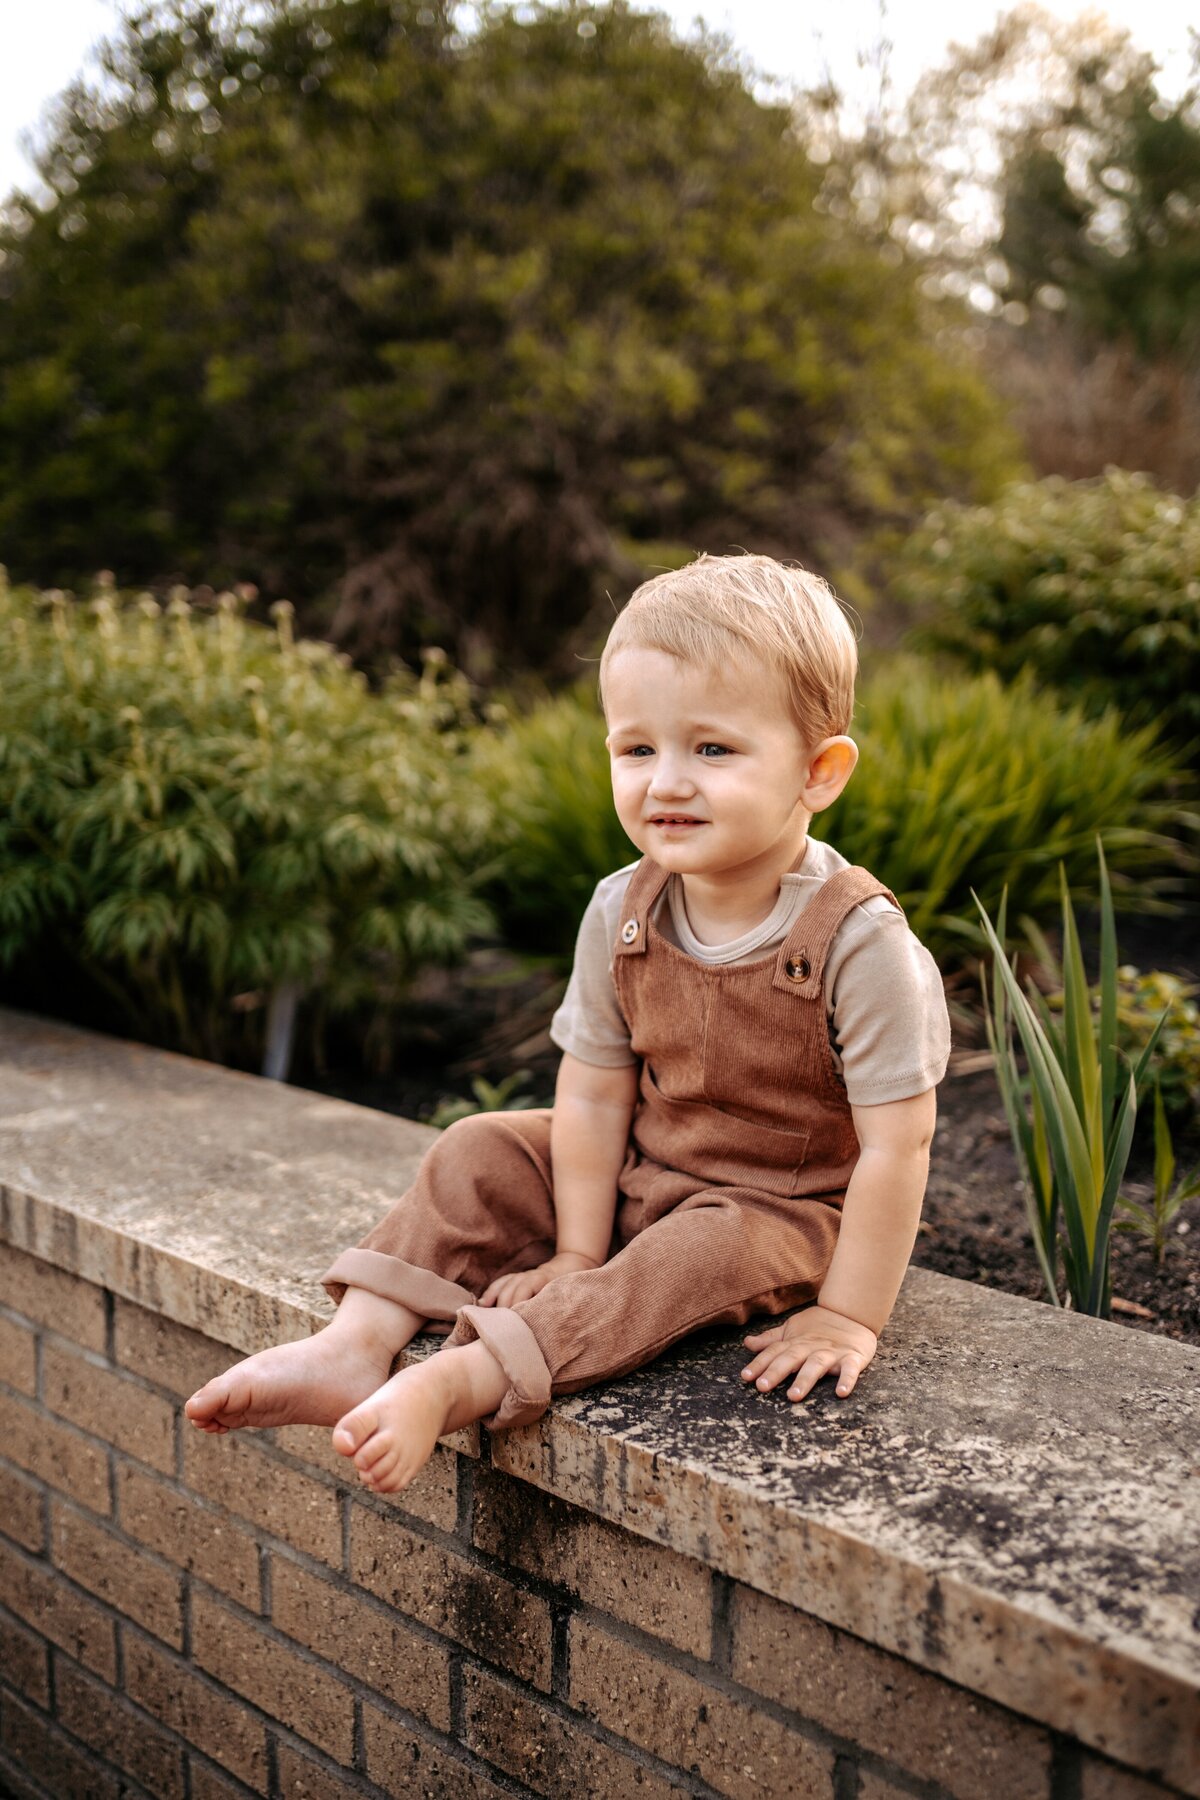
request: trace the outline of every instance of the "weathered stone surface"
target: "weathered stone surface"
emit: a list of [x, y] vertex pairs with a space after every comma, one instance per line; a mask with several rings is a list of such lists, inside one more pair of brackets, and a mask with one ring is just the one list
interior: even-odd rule
[[[875, 1363], [845, 1401], [825, 1382], [801, 1407], [745, 1389], [741, 1331], [703, 1332], [626, 1378], [557, 1402], [541, 1422], [491, 1441], [496, 1466], [1087, 1744], [1119, 1764], [1200, 1795], [1197, 1539], [1200, 1535], [1200, 1351], [917, 1270], [910, 1270]], [[312, 1330], [329, 1312], [316, 1279], [340, 1247], [355, 1241], [407, 1184], [431, 1135], [424, 1128], [366, 1109], [13, 1013], [0, 1013], [0, 1239], [243, 1351]], [[411, 1354], [432, 1354], [438, 1340], [422, 1337]]]

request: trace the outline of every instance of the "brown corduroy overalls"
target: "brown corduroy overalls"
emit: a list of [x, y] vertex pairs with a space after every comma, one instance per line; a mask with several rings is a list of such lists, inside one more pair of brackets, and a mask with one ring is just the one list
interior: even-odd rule
[[513, 1308], [473, 1304], [492, 1280], [545, 1262], [557, 1247], [550, 1150], [551, 1109], [473, 1115], [449, 1127], [428, 1153], [412, 1186], [358, 1247], [341, 1253], [322, 1281], [336, 1300], [352, 1284], [401, 1303], [431, 1320], [455, 1320], [445, 1347], [481, 1339], [509, 1376], [509, 1389], [486, 1423], [493, 1431], [539, 1418], [553, 1394], [568, 1394], [642, 1366], [687, 1333], [715, 1324], [743, 1325], [756, 1314], [777, 1315], [815, 1299], [833, 1254], [845, 1191], [860, 1151], [845, 1087], [832, 1059], [823, 989], [824, 963], [837, 930], [856, 904], [890, 890], [860, 867], [844, 869], [823, 883], [778, 951], [748, 964], [704, 964], [671, 944], [648, 918], [668, 872], [645, 858], [630, 877], [613, 965], [618, 998], [642, 1068], [608, 1259], [601, 1267], [565, 1273]]

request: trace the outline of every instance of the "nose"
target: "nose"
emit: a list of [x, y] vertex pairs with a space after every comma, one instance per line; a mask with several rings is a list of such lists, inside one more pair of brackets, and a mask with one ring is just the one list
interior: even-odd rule
[[696, 793], [695, 783], [684, 759], [669, 752], [660, 751], [647, 792], [649, 797], [656, 800], [666, 800]]

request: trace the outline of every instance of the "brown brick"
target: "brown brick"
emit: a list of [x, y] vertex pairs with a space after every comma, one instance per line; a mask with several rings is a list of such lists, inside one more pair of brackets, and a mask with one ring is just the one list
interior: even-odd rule
[[0, 1393], [0, 1443], [6, 1458], [66, 1493], [96, 1513], [109, 1514], [110, 1498], [107, 1454], [102, 1446], [87, 1442], [72, 1429], [54, 1421], [35, 1405]]
[[688, 1557], [636, 1537], [569, 1504], [495, 1472], [480, 1470], [476, 1474], [474, 1540], [479, 1548], [571, 1590], [587, 1603], [705, 1659], [711, 1654], [712, 1582], [710, 1569]]
[[69, 1349], [48, 1344], [43, 1349], [43, 1401], [50, 1411], [87, 1430], [95, 1431], [102, 1423], [102, 1437], [136, 1458], [170, 1474], [174, 1469], [174, 1410], [169, 1403], [133, 1381], [102, 1368]]
[[144, 1717], [120, 1701], [117, 1695], [77, 1670], [67, 1660], [59, 1658], [56, 1671], [56, 1713], [62, 1725], [123, 1771], [133, 1776], [161, 1800], [176, 1800], [184, 1793], [182, 1749]]
[[1082, 1754], [1080, 1770], [1080, 1800], [1170, 1800], [1176, 1790], [1164, 1786], [1153, 1780], [1084, 1750]]
[[398, 1520], [355, 1507], [352, 1514], [350, 1558], [353, 1579], [388, 1603], [542, 1689], [549, 1688], [551, 1659], [551, 1617], [545, 1600], [522, 1591], [492, 1571], [472, 1563], [407, 1530]]
[[886, 1775], [876, 1771], [859, 1768], [859, 1783], [856, 1800], [912, 1800], [912, 1791], [910, 1787], [901, 1788], [891, 1781]]
[[341, 1502], [336, 1490], [266, 1457], [236, 1434], [207, 1434], [188, 1426], [185, 1438], [185, 1477], [189, 1487], [305, 1552], [337, 1568], [342, 1564]]
[[272, 1620], [278, 1629], [444, 1731], [450, 1731], [449, 1649], [424, 1639], [408, 1628], [408, 1620], [328, 1581], [315, 1578], [277, 1554], [272, 1563]]
[[14, 1623], [0, 1619], [0, 1677], [45, 1709], [49, 1704], [49, 1672], [48, 1649], [44, 1640]]
[[119, 1540], [115, 1534], [56, 1504], [52, 1513], [52, 1538], [54, 1561], [72, 1579], [177, 1648], [182, 1646], [182, 1578], [152, 1562], [145, 1554]]
[[349, 1688], [307, 1660], [269, 1639], [250, 1622], [235, 1615], [223, 1604], [198, 1593], [193, 1596], [193, 1660], [204, 1670], [274, 1717], [290, 1721], [297, 1732], [348, 1765], [353, 1757], [353, 1696]]
[[41, 1788], [54, 1796], [54, 1800], [118, 1800], [120, 1781], [75, 1746], [46, 1719], [6, 1694], [0, 1714], [0, 1747], [19, 1764], [36, 1776]]
[[191, 1800], [243, 1800], [249, 1791], [243, 1785], [228, 1778], [197, 1757], [189, 1757]]
[[126, 1629], [124, 1636], [125, 1687], [131, 1699], [260, 1794], [267, 1791], [266, 1727], [252, 1713], [153, 1643]]
[[0, 1317], [0, 1380], [32, 1397], [36, 1391], [36, 1341], [32, 1328]]
[[577, 1721], [559, 1716], [527, 1692], [505, 1683], [475, 1664], [464, 1666], [464, 1741], [480, 1756], [517, 1777], [536, 1792], [551, 1797], [570, 1794], [573, 1800], [665, 1800], [690, 1790], [651, 1771], [582, 1730]]
[[[446, 1751], [409, 1730], [406, 1726], [366, 1703], [363, 1708], [367, 1771], [370, 1780], [388, 1794], [406, 1800], [508, 1800], [508, 1791]], [[312, 1800], [324, 1800], [324, 1791], [312, 1789]]]
[[833, 1753], [753, 1707], [610, 1635], [576, 1615], [570, 1626], [570, 1704], [685, 1773], [697, 1774], [734, 1800], [763, 1800], [761, 1796], [797, 1792], [809, 1800], [833, 1800]]
[[1002, 1708], [784, 1603], [737, 1583], [731, 1613], [733, 1639], [732, 1678], [917, 1775], [940, 1782], [951, 1794], [970, 1800], [1002, 1786], [1006, 1800], [1042, 1800], [1049, 1790], [1050, 1734]]
[[260, 1605], [259, 1553], [257, 1543], [219, 1512], [209, 1510], [130, 1465], [119, 1463], [117, 1469], [119, 1519], [124, 1532], [257, 1612]]
[[14, 1470], [0, 1465], [0, 1532], [37, 1554], [45, 1547], [45, 1525], [43, 1496], [41, 1490]]
[[116, 1361], [183, 1400], [187, 1398], [207, 1381], [227, 1368], [245, 1354], [118, 1296], [114, 1304], [114, 1340]]
[[103, 1353], [105, 1347], [106, 1327], [103, 1289], [12, 1247], [0, 1245], [0, 1287], [6, 1306], [92, 1350]]
[[[452, 1532], [456, 1526], [458, 1457], [454, 1450], [439, 1444], [433, 1455], [408, 1488], [388, 1502], [390, 1509], [419, 1518]], [[360, 1492], [357, 1474], [351, 1461], [333, 1449], [329, 1428], [298, 1425], [278, 1428], [271, 1435], [276, 1448], [333, 1476], [356, 1492]]]
[[277, 1752], [280, 1792], [290, 1800], [346, 1800], [352, 1792], [343, 1773], [321, 1764], [292, 1745], [280, 1741]]
[[112, 1683], [116, 1677], [115, 1624], [92, 1603], [71, 1590], [45, 1563], [32, 1561], [0, 1545], [0, 1598], [7, 1608], [77, 1660]]

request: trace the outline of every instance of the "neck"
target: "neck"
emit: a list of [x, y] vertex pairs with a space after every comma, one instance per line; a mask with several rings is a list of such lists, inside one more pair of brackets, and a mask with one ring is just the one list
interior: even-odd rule
[[799, 837], [740, 868], [709, 874], [681, 874], [685, 903], [692, 930], [702, 943], [718, 944], [744, 934], [769, 916], [779, 899], [782, 875], [797, 868], [805, 855], [808, 842], [805, 828], [801, 828]]

